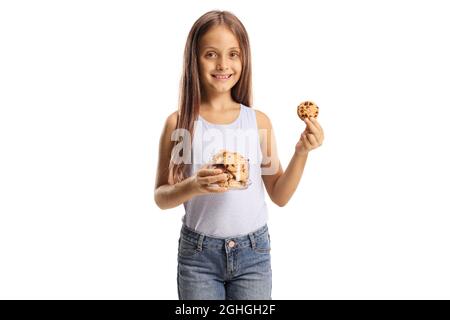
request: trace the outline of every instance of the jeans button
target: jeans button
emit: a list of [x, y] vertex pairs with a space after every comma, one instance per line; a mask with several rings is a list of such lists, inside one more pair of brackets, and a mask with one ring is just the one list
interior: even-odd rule
[[236, 243], [232, 240], [228, 242], [228, 246], [231, 248], [235, 247]]

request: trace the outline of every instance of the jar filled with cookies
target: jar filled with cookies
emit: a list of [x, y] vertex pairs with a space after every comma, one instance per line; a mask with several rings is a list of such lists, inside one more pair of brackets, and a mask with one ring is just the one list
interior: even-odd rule
[[249, 175], [249, 160], [241, 155], [237, 152], [234, 152], [225, 150], [221, 150], [213, 156], [208, 165], [209, 168], [222, 169], [227, 176], [226, 181], [221, 182], [215, 184], [221, 187], [225, 187], [231, 190], [240, 190], [247, 189], [251, 183]]

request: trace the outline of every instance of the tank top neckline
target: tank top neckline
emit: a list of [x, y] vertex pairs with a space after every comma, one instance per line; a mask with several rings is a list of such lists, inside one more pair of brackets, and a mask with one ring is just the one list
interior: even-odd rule
[[243, 106], [240, 102], [240, 108], [238, 117], [230, 123], [226, 124], [217, 124], [209, 122], [205, 119], [199, 114], [198, 116], [202, 121], [211, 126], [215, 126], [224, 127], [231, 126], [235, 124], [241, 119], [243, 111]]

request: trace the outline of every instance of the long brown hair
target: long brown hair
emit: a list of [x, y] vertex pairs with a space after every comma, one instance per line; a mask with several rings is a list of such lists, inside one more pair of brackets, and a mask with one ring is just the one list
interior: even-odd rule
[[[226, 26], [234, 34], [238, 41], [241, 49], [242, 69], [239, 81], [235, 84], [231, 90], [231, 95], [233, 100], [248, 107], [252, 107], [252, 86], [251, 57], [249, 39], [248, 35], [244, 26], [238, 18], [231, 12], [214, 10], [203, 14], [193, 25], [188, 35], [184, 51], [183, 69], [180, 84], [178, 113], [178, 117], [176, 129], [185, 129], [189, 131], [192, 145], [194, 122], [198, 117], [201, 100], [201, 86], [200, 82], [198, 57], [199, 53], [199, 44], [201, 37], [213, 27], [220, 25]], [[169, 170], [175, 184], [185, 179], [184, 172], [185, 163], [174, 163], [174, 146], [178, 143], [175, 140], [172, 144], [172, 153]]]

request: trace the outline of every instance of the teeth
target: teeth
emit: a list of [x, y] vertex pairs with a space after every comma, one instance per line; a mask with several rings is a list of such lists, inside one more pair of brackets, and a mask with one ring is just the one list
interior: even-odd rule
[[230, 75], [223, 76], [217, 75], [213, 75], [215, 78], [220, 79], [226, 79], [232, 76]]

